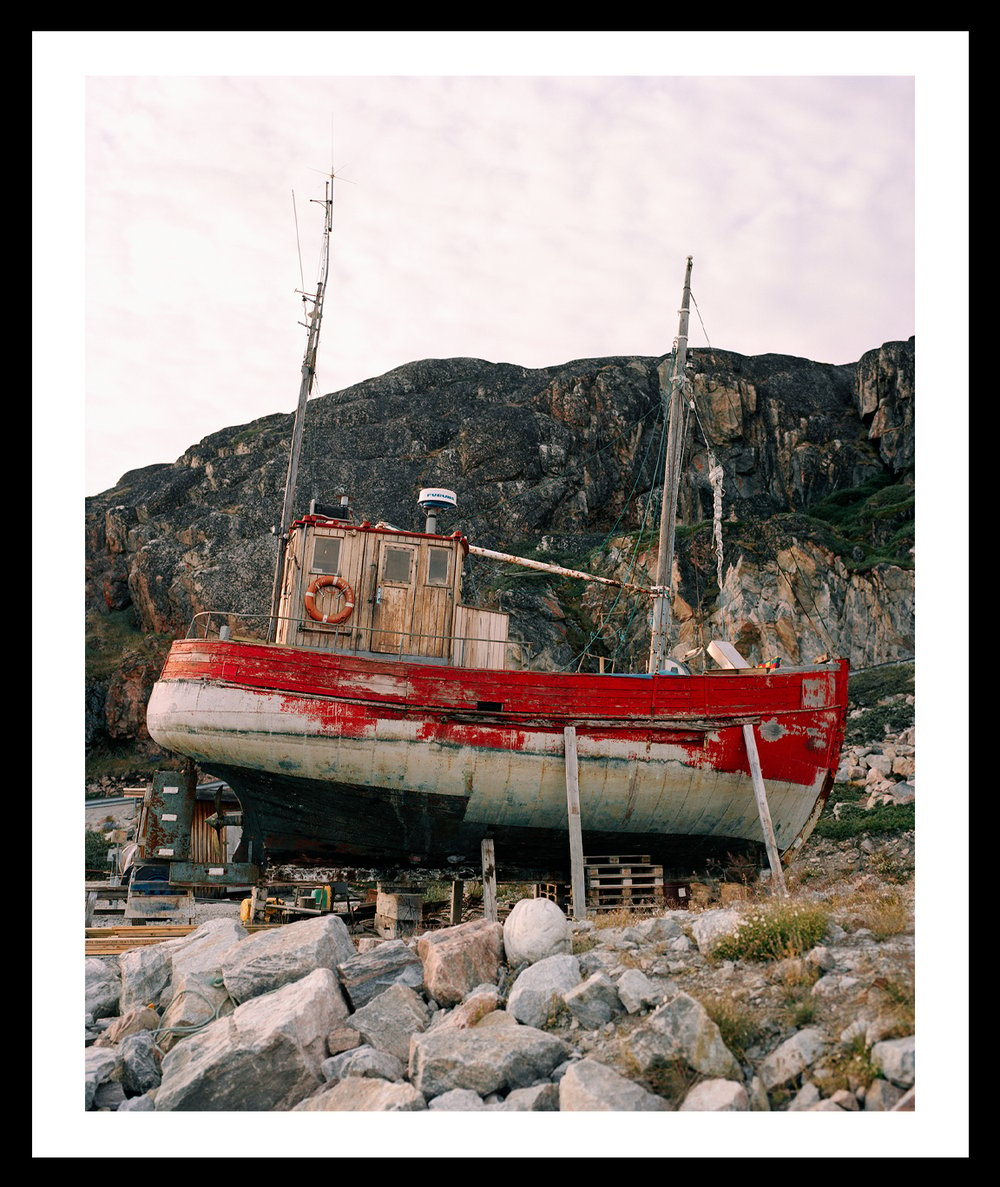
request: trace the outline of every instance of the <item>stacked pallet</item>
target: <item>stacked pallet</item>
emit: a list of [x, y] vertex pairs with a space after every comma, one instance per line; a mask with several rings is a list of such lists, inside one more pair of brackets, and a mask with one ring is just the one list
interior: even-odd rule
[[568, 911], [571, 905], [571, 889], [569, 885], [564, 883], [540, 883], [534, 885], [534, 898], [545, 898], [556, 903], [563, 911]]
[[664, 899], [663, 866], [650, 864], [649, 855], [610, 855], [585, 858], [585, 878], [587, 911], [601, 911], [662, 906]]

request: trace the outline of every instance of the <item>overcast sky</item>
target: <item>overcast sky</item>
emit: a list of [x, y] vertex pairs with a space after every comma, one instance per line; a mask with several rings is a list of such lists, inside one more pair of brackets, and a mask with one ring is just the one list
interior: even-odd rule
[[[659, 355], [671, 349], [686, 256], [694, 256], [691, 346], [711, 345], [745, 354], [777, 352], [829, 363], [852, 362], [882, 342], [914, 334], [915, 78], [924, 44], [897, 33], [880, 54], [863, 33], [841, 43], [841, 59], [820, 39], [790, 34], [607, 34], [597, 42], [579, 34], [483, 45], [461, 54], [459, 35], [383, 35], [371, 42], [336, 33], [275, 38], [269, 55], [252, 36], [234, 34], [234, 48], [205, 34], [163, 33], [152, 39], [138, 34], [66, 34], [72, 67], [86, 70], [70, 100], [86, 174], [77, 183], [56, 166], [43, 199], [54, 217], [46, 223], [36, 211], [35, 243], [52, 250], [51, 300], [62, 315], [80, 312], [58, 301], [68, 230], [83, 230], [83, 432], [73, 440], [85, 453], [85, 494], [108, 490], [128, 469], [174, 459], [210, 432], [296, 407], [304, 334], [298, 288], [314, 288], [319, 258], [324, 172], [337, 172], [331, 266], [315, 394], [330, 393], [417, 359], [468, 356], [535, 367], [606, 355]], [[44, 336], [46, 375], [58, 381], [65, 363], [61, 341]], [[60, 149], [36, 137], [37, 164], [59, 166]]]
[[[316, 284], [324, 174], [337, 171], [331, 264], [316, 393], [332, 392], [420, 358], [468, 356], [535, 367], [591, 356], [665, 354], [673, 339], [686, 256], [694, 256], [691, 345], [847, 364], [887, 341], [918, 335], [918, 404], [929, 409], [918, 432], [918, 476], [948, 488], [945, 499], [920, 497], [918, 552], [930, 577], [947, 549], [949, 600], [920, 587], [924, 730], [920, 755], [922, 788], [948, 791], [949, 855], [930, 854], [943, 878], [923, 898], [917, 927], [951, 926], [963, 903], [967, 759], [933, 744], [945, 719], [964, 732], [963, 630], [967, 557], [962, 526], [968, 418], [968, 33], [959, 32], [652, 33], [37, 33], [33, 35], [33, 506], [67, 512], [67, 492], [102, 493], [131, 468], [168, 462], [212, 432], [296, 407], [304, 339], [298, 289]], [[964, 1134], [966, 1052], [951, 1039], [933, 1046], [921, 1030], [921, 1110], [892, 1127], [851, 1125], [850, 1154], [947, 1155]], [[624, 1153], [657, 1157], [714, 1153], [709, 1118], [685, 1113], [683, 1140], [640, 1117], [614, 1117]], [[795, 1135], [742, 1127], [757, 1115], [725, 1118], [743, 1153], [843, 1153], [817, 1115], [794, 1114]], [[35, 683], [35, 749], [55, 783], [35, 783], [42, 818], [55, 795], [74, 799], [82, 781], [53, 769], [51, 664]], [[268, 1143], [245, 1127], [221, 1145], [215, 1116], [156, 1117], [158, 1138], [173, 1121], [183, 1149], [226, 1155]], [[79, 1081], [57, 1076], [55, 1052], [37, 1081], [39, 1119], [78, 1110]], [[51, 627], [78, 599], [36, 553], [36, 619]], [[67, 1121], [36, 1130], [36, 1152], [109, 1152]], [[961, 961], [944, 992], [931, 997], [922, 981], [923, 1013], [961, 1027]], [[295, 1132], [294, 1153], [340, 1153], [361, 1130], [353, 1116], [350, 1131]], [[489, 1153], [472, 1121], [464, 1115], [461, 1136], [449, 1128], [450, 1152]], [[149, 1129], [135, 1121], [136, 1135], [105, 1137], [118, 1152], [149, 1153]], [[592, 1117], [562, 1155], [601, 1154]], [[378, 1129], [354, 1155], [401, 1154], [398, 1119], [392, 1146]], [[71, 764], [82, 751], [82, 714], [60, 734]], [[405, 1133], [405, 1150], [426, 1153], [427, 1118]], [[58, 653], [70, 688], [83, 687], [74, 654]], [[949, 638], [927, 649], [927, 626], [948, 621]], [[923, 838], [932, 843], [931, 798], [922, 797]], [[63, 991], [50, 975], [35, 987], [36, 998]], [[77, 952], [78, 931], [66, 911], [68, 950]]]

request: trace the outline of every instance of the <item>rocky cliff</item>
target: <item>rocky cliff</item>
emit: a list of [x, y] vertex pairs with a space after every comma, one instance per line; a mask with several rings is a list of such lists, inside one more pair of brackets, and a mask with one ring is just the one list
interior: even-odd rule
[[[711, 348], [688, 352], [693, 406], [679, 505], [671, 652], [679, 657], [699, 650], [712, 638], [729, 638], [751, 659], [810, 660], [824, 651], [847, 656], [856, 668], [913, 656], [914, 342], [913, 338], [871, 350], [855, 365], [829, 365], [781, 355], [743, 356]], [[349, 495], [357, 516], [422, 530], [417, 491], [441, 484], [458, 494], [458, 511], [441, 518], [440, 530], [461, 530], [475, 544], [645, 582], [655, 570], [663, 438], [661, 378], [670, 356], [587, 359], [535, 370], [465, 358], [420, 361], [308, 403], [294, 513]], [[86, 501], [86, 599], [88, 615], [87, 743], [91, 753], [144, 741], [143, 706], [169, 642], [207, 609], [263, 615], [269, 606], [277, 547], [272, 529], [280, 513], [294, 418], [290, 411], [221, 430], [193, 446], [174, 462], [127, 472], [115, 488]], [[605, 588], [472, 559], [466, 573], [467, 600], [509, 610], [512, 634], [530, 642], [538, 664], [641, 666], [648, 643], [648, 604]]]

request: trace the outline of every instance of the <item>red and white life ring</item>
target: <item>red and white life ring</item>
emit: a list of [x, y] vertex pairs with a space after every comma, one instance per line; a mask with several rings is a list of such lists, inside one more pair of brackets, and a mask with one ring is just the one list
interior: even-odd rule
[[[354, 608], [354, 594], [352, 589], [343, 577], [326, 575], [318, 577], [311, 582], [304, 596], [304, 604], [307, 612], [312, 619], [323, 623], [336, 624], [346, 621], [352, 613]], [[344, 596], [344, 603], [340, 611], [336, 614], [323, 614], [318, 611], [315, 602], [315, 596], [319, 588], [331, 586], [341, 591]]]

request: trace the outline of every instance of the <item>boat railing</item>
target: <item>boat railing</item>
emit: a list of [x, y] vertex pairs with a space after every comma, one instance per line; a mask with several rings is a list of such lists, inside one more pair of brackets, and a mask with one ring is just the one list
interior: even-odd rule
[[[501, 640], [484, 636], [449, 635], [393, 630], [382, 627], [351, 626], [349, 635], [346, 631], [322, 633], [323, 643], [301, 644], [311, 650], [328, 650], [383, 659], [391, 655], [418, 659], [422, 662], [445, 664], [461, 667], [502, 667], [510, 669], [530, 669], [532, 660], [531, 647], [526, 641], [512, 639]], [[207, 611], [194, 615], [185, 638], [216, 638], [235, 641], [266, 642], [273, 619], [269, 614]], [[494, 656], [501, 648], [504, 656], [502, 664], [480, 662], [484, 656]], [[303, 625], [301, 618], [279, 618], [278, 622], [288, 621], [295, 629]], [[428, 654], [440, 650], [440, 655]]]

